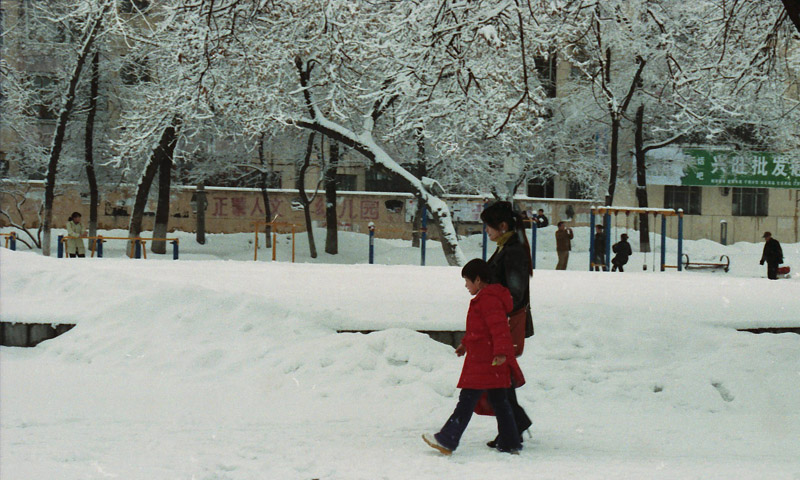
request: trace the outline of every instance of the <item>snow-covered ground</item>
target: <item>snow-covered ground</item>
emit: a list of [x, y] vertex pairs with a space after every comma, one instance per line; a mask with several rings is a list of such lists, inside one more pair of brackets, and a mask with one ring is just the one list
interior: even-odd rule
[[[625, 273], [588, 273], [588, 228], [578, 229], [568, 272], [555, 272], [553, 226], [539, 232], [537, 267], [532, 283], [535, 331], [520, 362], [528, 381], [517, 395], [535, 422], [521, 456], [503, 455], [484, 446], [497, 430], [493, 418], [475, 416], [454, 456], [445, 458], [421, 442], [420, 433], [436, 431], [455, 407], [461, 361], [451, 349], [414, 330], [462, 329], [469, 297], [457, 268], [446, 266], [439, 244], [428, 242], [427, 267], [419, 267], [419, 250], [402, 241], [376, 239], [376, 265], [367, 265], [367, 236], [341, 232], [339, 256], [324, 254], [324, 230], [316, 230], [320, 258], [310, 260], [304, 234], [297, 237], [297, 263], [292, 264], [290, 238], [281, 237], [275, 264], [265, 248], [253, 262], [253, 235], [209, 235], [206, 246], [196, 245], [191, 234], [180, 234], [180, 261], [148, 253], [148, 261], [124, 258], [120, 244], [107, 243], [104, 259], [68, 260], [0, 249], [0, 313], [4, 322], [77, 323], [72, 331], [30, 349], [1, 347], [0, 360], [0, 479], [466, 479], [477, 478], [686, 479], [800, 479], [800, 334], [748, 334], [736, 328], [800, 326], [800, 276], [768, 282], [759, 261], [762, 244], [719, 245], [709, 241], [686, 242], [684, 249], [695, 262], [730, 256], [731, 272], [652, 272], [653, 256], [635, 253]], [[800, 244], [782, 244], [788, 264], [800, 270]], [[481, 256], [479, 235], [462, 242], [467, 258]], [[372, 334], [336, 334], [337, 329], [375, 329]], [[668, 262], [675, 264], [675, 242], [668, 242]]]

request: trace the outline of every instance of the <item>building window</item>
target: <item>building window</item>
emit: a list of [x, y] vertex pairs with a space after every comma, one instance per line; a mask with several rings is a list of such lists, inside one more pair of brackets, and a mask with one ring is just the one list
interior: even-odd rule
[[37, 75], [32, 78], [32, 86], [34, 90], [36, 100], [33, 106], [32, 114], [39, 119], [50, 120], [57, 118], [57, 113], [54, 106], [56, 82], [50, 77], [41, 75]]
[[130, 86], [152, 81], [149, 72], [144, 60], [138, 59], [130, 59], [124, 64], [120, 70], [120, 78], [123, 84]]
[[768, 216], [768, 188], [733, 188], [733, 210], [732, 214], [736, 216]]
[[568, 198], [573, 199], [592, 199], [590, 188], [586, 186], [576, 182], [569, 182], [568, 191]]
[[701, 187], [693, 186], [665, 186], [664, 195], [664, 208], [673, 209], [677, 210], [682, 209], [685, 215], [701, 215], [701, 204], [702, 192]]
[[135, 13], [139, 11], [145, 11], [150, 5], [150, 0], [120, 0], [120, 10], [124, 13]]
[[548, 98], [556, 98], [557, 68], [557, 58], [555, 52], [552, 52], [549, 57], [534, 57], [534, 63], [538, 78]]
[[384, 192], [407, 192], [408, 188], [407, 184], [397, 176], [391, 175], [373, 167], [365, 173], [365, 188], [367, 191]]
[[540, 177], [529, 180], [527, 187], [527, 194], [529, 197], [544, 198], [554, 198], [554, 181], [552, 177], [547, 179]]
[[282, 185], [282, 173], [273, 171], [268, 173], [266, 180], [266, 187], [272, 189], [280, 189]]
[[357, 191], [357, 175], [349, 174], [340, 174], [336, 173], [336, 189], [339, 191]]

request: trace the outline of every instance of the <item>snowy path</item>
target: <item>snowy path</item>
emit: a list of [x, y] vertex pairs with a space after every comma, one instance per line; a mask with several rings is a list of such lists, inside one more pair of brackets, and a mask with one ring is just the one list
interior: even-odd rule
[[[422, 443], [420, 434], [440, 427], [455, 406], [460, 361], [449, 348], [413, 331], [417, 328], [460, 328], [469, 297], [455, 268], [441, 267], [319, 265], [230, 261], [133, 262], [120, 259], [63, 261], [1, 250], [2, 319], [77, 322], [75, 329], [34, 349], [0, 348], [0, 476], [3, 480], [58, 479], [466, 479], [473, 478], [610, 479], [800, 479], [800, 334], [756, 335], [736, 331], [736, 327], [794, 322], [800, 311], [799, 283], [713, 274], [633, 273], [623, 275], [538, 271], [532, 280], [536, 332], [520, 362], [529, 382], [517, 392], [533, 420], [533, 437], [519, 457], [497, 454], [484, 445], [496, 433], [492, 418], [475, 416], [454, 456], [445, 459]], [[340, 326], [390, 328], [370, 335], [333, 333]]]

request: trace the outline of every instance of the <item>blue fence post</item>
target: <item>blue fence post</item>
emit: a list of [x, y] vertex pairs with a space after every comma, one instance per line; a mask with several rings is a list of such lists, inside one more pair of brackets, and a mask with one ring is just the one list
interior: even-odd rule
[[16, 249], [16, 234], [15, 232], [11, 232], [10, 237], [10, 249], [13, 251], [17, 250]]
[[375, 226], [373, 222], [369, 222], [368, 229], [369, 227], [369, 249], [368, 258], [369, 264], [374, 264], [374, 234]]
[[427, 216], [428, 218], [427, 206], [423, 207], [422, 225], [421, 230], [422, 233], [421, 238], [421, 265], [425, 267], [426, 253], [427, 226]]
[[683, 239], [683, 210], [679, 208], [678, 213], [678, 246], [677, 263], [677, 267], [678, 271], [682, 271], [682, 267], [681, 260], [682, 262]]
[[604, 244], [605, 254], [604, 259], [605, 271], [610, 271], [611, 245], [611, 233], [611, 216], [608, 210], [604, 216], [604, 232], [605, 246]]
[[57, 238], [58, 245], [57, 246], [57, 258], [63, 258], [64, 256], [64, 250], [63, 235], [59, 235]]
[[538, 226], [535, 220], [531, 220], [531, 256], [532, 268], [535, 269], [536, 267], [536, 260], [537, 240], [537, 236]]
[[590, 216], [590, 225], [589, 238], [590, 242], [589, 251], [589, 271], [593, 271], [592, 265], [595, 257], [594, 253], [595, 249], [594, 234], [596, 221], [595, 214], [595, 210], [592, 206]]
[[171, 242], [173, 246], [173, 259], [178, 261], [179, 257], [179, 247], [178, 240], [176, 239]]
[[661, 271], [665, 271], [666, 259], [666, 215], [662, 215], [661, 228]]
[[141, 251], [141, 243], [139, 239], [135, 239], [135, 253], [134, 257], [137, 259], [141, 259], [142, 252]]
[[102, 237], [103, 236], [98, 236], [96, 243], [97, 252], [98, 258], [102, 258], [103, 256], [103, 247], [104, 241]]

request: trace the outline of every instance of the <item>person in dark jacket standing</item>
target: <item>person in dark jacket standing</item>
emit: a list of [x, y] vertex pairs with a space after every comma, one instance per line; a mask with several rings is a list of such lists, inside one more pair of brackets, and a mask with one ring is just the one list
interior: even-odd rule
[[[525, 338], [533, 335], [534, 331], [530, 309], [530, 278], [532, 274], [532, 263], [530, 249], [521, 215], [513, 210], [510, 202], [498, 201], [486, 207], [480, 217], [484, 223], [489, 239], [497, 243], [497, 249], [488, 261], [493, 273], [492, 281], [501, 284], [509, 290], [513, 299], [513, 308], [508, 318], [516, 356], [521, 356], [524, 346]], [[518, 404], [513, 384], [508, 390], [508, 397], [520, 435], [530, 427], [532, 422], [522, 407]], [[498, 439], [487, 443], [493, 449]]]
[[422, 438], [427, 444], [445, 455], [449, 455], [456, 449], [482, 395], [486, 394], [496, 417], [499, 433], [496, 448], [500, 451], [515, 454], [522, 448], [511, 408], [507, 399], [507, 392], [512, 383], [512, 377], [517, 385], [524, 384], [524, 377], [515, 358], [513, 344], [506, 316], [512, 309], [512, 297], [504, 286], [484, 280], [491, 277], [491, 271], [487, 263], [479, 258], [467, 263], [462, 270], [465, 286], [474, 297], [470, 303], [466, 321], [465, 335], [456, 351], [457, 356], [466, 355], [458, 385], [461, 390], [456, 408], [439, 432], [432, 434], [423, 434]]
[[547, 217], [545, 216], [544, 211], [543, 209], [539, 209], [537, 214], [534, 219], [535, 220], [537, 224], [537, 228], [543, 228], [548, 226], [549, 225], [549, 221]]
[[602, 270], [607, 272], [606, 259], [606, 255], [605, 234], [603, 225], [595, 225], [596, 232], [594, 238], [594, 257], [593, 262], [594, 266], [593, 270], [598, 271]]
[[621, 240], [612, 246], [612, 250], [616, 255], [611, 261], [613, 266], [612, 271], [617, 271], [624, 272], [623, 267], [628, 261], [629, 258], [632, 254], [632, 250], [628, 240], [628, 234], [621, 234]]
[[765, 232], [763, 236], [765, 243], [760, 264], [763, 265], [766, 261], [767, 265], [767, 273], [768, 279], [774, 280], [778, 280], [777, 273], [778, 267], [783, 261], [783, 256], [782, 249], [779, 242], [773, 238], [770, 232]]

